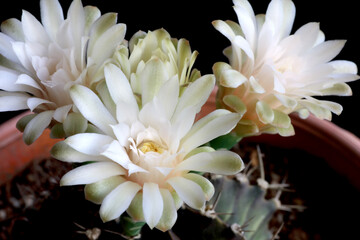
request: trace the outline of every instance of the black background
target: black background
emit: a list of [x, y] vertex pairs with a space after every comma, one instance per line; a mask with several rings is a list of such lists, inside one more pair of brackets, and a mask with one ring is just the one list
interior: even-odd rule
[[[206, 0], [158, 1], [126, 1], [118, 0], [114, 1], [96, 0], [83, 0], [83, 5], [93, 5], [99, 7], [102, 13], [113, 12], [118, 12], [118, 21], [127, 25], [126, 39], [130, 39], [133, 34], [139, 30], [146, 31], [164, 27], [174, 38], [185, 38], [189, 40], [192, 48], [200, 53], [194, 66], [204, 74], [211, 73], [212, 65], [218, 61], [227, 61], [222, 53], [223, 49], [229, 45], [227, 39], [214, 29], [211, 22], [218, 19], [225, 20], [229, 19], [237, 21], [235, 13], [232, 8], [233, 4], [231, 0], [222, 0], [210, 1]], [[341, 1], [327, 0], [293, 0], [297, 9], [293, 32], [303, 25], [309, 22], [320, 22], [320, 28], [325, 34], [327, 40], [338, 39], [346, 39], [347, 42], [343, 50], [336, 59], [350, 60], [360, 66], [360, 43], [358, 11], [356, 5], [356, 1], [345, 0]], [[360, 100], [360, 81], [350, 83], [354, 93], [352, 97], [338, 97], [326, 98], [341, 103], [344, 108], [342, 115], [333, 117], [334, 123], [360, 136], [360, 127], [358, 127], [358, 112]], [[12, 2], [8, 1], [9, 5], [0, 7], [0, 22], [10, 18], [21, 18], [22, 8], [28, 11], [38, 18], [40, 17], [39, 0], [13, 0]], [[265, 13], [269, 0], [250, 0], [256, 14]], [[17, 113], [0, 113], [0, 121], [4, 121]], [[59, 0], [66, 12], [72, 0]]]

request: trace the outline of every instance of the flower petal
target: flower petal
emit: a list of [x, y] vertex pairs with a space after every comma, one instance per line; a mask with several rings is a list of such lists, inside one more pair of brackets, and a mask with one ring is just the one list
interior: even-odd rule
[[52, 157], [56, 158], [56, 159], [61, 161], [74, 163], [77, 162], [81, 163], [83, 162], [96, 161], [105, 160], [105, 158], [101, 156], [96, 156], [82, 153], [72, 148], [66, 143], [63, 141], [57, 143], [52, 147], [51, 152]]
[[181, 140], [181, 147], [187, 152], [219, 136], [224, 135], [230, 132], [236, 125], [240, 119], [241, 115], [234, 113], [230, 113], [229, 111], [222, 109], [218, 109], [209, 114], [198, 121], [194, 124], [192, 128], [185, 137]]
[[56, 38], [57, 32], [61, 24], [64, 20], [63, 12], [60, 3], [56, 0], [41, 0], [40, 2], [41, 16], [41, 20], [44, 27], [54, 41]]
[[76, 168], [70, 171], [63, 176], [60, 182], [60, 186], [75, 185], [90, 184], [113, 176], [122, 175], [126, 174], [126, 171], [119, 165], [115, 163], [111, 162], [97, 162], [93, 163], [90, 163]]
[[198, 174], [193, 173], [189, 173], [185, 175], [184, 174], [184, 178], [188, 179], [198, 184], [202, 189], [205, 195], [205, 198], [207, 201], [211, 199], [215, 192], [215, 189], [213, 185], [209, 180], [202, 176]]
[[116, 105], [119, 102], [123, 102], [126, 104], [130, 105], [131, 108], [137, 108], [137, 103], [130, 85], [129, 81], [120, 68], [119, 68], [113, 64], [108, 64], [104, 69], [105, 77], [108, 88], [109, 91], [112, 98]]
[[112, 135], [112, 129], [110, 125], [114, 125], [117, 123], [113, 117], [93, 91], [83, 86], [79, 85], [73, 85], [70, 90], [70, 95], [74, 103], [79, 110], [83, 116], [96, 126], [107, 134]]
[[121, 184], [106, 196], [101, 205], [100, 212], [101, 219], [105, 222], [112, 220], [120, 216], [129, 206], [131, 202], [137, 193], [141, 188], [141, 186], [131, 181], [128, 181]]
[[230, 151], [219, 150], [212, 152], [202, 152], [198, 154], [192, 156], [188, 158], [179, 164], [176, 168], [176, 170], [180, 171], [184, 170], [191, 171], [208, 172], [218, 174], [226, 175], [230, 175], [235, 174], [239, 172], [244, 168], [244, 164], [239, 155], [236, 154]]
[[114, 139], [111, 137], [106, 135], [94, 133], [81, 133], [69, 137], [65, 140], [64, 140], [66, 144], [67, 144], [72, 148], [82, 153], [92, 155], [99, 155], [104, 151], [106, 146], [110, 144]]
[[229, 175], [235, 174], [241, 171], [244, 167], [243, 162], [239, 155], [235, 154], [236, 153], [229, 151], [220, 150], [212, 152], [202, 152], [198, 154], [192, 156], [188, 158], [176, 166], [176, 170], [180, 171], [185, 170], [189, 171], [194, 170], [192, 171], [208, 172], [216, 174]]
[[54, 111], [45, 111], [36, 115], [26, 126], [23, 133], [23, 138], [24, 142], [28, 145], [32, 144], [43, 132], [49, 125], [52, 119]]
[[96, 182], [95, 183], [87, 184], [84, 189], [85, 194], [85, 198], [90, 201], [97, 204], [101, 204], [104, 198], [113, 190], [118, 186], [126, 181], [124, 177], [118, 176], [113, 176]]
[[156, 228], [164, 232], [172, 228], [174, 225], [176, 221], [177, 217], [177, 209], [176, 211], [174, 200], [170, 192], [166, 189], [160, 189], [161, 195], [164, 203], [163, 212], [160, 220], [156, 226]]
[[174, 188], [176, 192], [185, 203], [191, 207], [195, 209], [201, 209], [205, 204], [206, 199], [205, 198], [204, 194], [200, 186], [196, 183], [192, 181], [182, 177], [173, 177], [175, 178], [170, 178], [167, 182]]
[[154, 183], [145, 183], [143, 187], [143, 208], [144, 216], [145, 220], [151, 229], [155, 227], [158, 223], [163, 213], [163, 208], [164, 206], [162, 196], [158, 185]]

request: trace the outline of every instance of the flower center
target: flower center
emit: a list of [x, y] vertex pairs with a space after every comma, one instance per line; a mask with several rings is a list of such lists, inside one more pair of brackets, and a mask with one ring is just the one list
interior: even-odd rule
[[164, 148], [163, 148], [158, 144], [154, 142], [143, 142], [145, 143], [141, 143], [141, 146], [140, 144], [139, 149], [144, 153], [151, 152], [155, 152], [161, 154], [164, 152]]

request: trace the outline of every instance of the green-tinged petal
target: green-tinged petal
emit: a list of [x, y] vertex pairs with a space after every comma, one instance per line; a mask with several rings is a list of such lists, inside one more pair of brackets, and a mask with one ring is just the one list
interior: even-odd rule
[[29, 145], [33, 143], [43, 132], [49, 125], [52, 119], [54, 111], [45, 111], [36, 115], [33, 119], [29, 121], [24, 130], [23, 135], [23, 139], [25, 143]]
[[56, 108], [56, 110], [55, 110], [53, 118], [57, 121], [61, 123], [63, 123], [65, 120], [69, 112], [73, 106], [72, 104], [68, 104], [70, 105], [66, 105], [61, 107]]
[[219, 83], [223, 86], [225, 87], [232, 88], [236, 88], [244, 83], [248, 81], [248, 79], [238, 71], [231, 69], [229, 70], [223, 71], [222, 75], [221, 75]]
[[294, 99], [281, 94], [274, 94], [275, 97], [286, 107], [291, 109], [291, 110], [295, 109], [295, 108], [297, 105], [297, 101]]
[[179, 196], [186, 204], [195, 209], [201, 209], [204, 205], [206, 200], [203, 192], [200, 186], [196, 183], [192, 181], [182, 177], [173, 177], [175, 178], [170, 178], [167, 182], [172, 186]]
[[126, 25], [124, 24], [118, 24], [113, 26], [103, 33], [96, 41], [92, 49], [89, 49], [89, 57], [98, 64], [102, 64], [104, 61], [113, 55], [115, 50], [118, 45], [120, 45], [124, 38], [126, 30]]
[[146, 63], [144, 70], [140, 73], [139, 78], [139, 80], [142, 85], [142, 104], [143, 106], [148, 102], [152, 100], [155, 95], [156, 95], [163, 84], [163, 83], [169, 79], [169, 77], [164, 64], [161, 60], [155, 57], [154, 57]]
[[258, 134], [259, 133], [259, 129], [257, 125], [253, 121], [249, 120], [240, 120], [236, 127], [235, 127], [233, 131], [240, 137], [240, 136], [244, 137]]
[[249, 80], [250, 86], [252, 91], [256, 93], [260, 93], [259, 94], [265, 93], [266, 90], [262, 87], [254, 77], [250, 77]]
[[279, 128], [278, 131], [279, 135], [284, 137], [291, 136], [295, 135], [295, 131], [293, 125], [291, 125], [287, 128]]
[[175, 190], [174, 190], [170, 192], [172, 197], [174, 201], [176, 210], [177, 210], [182, 206], [184, 202], [183, 201], [180, 197]]
[[273, 122], [274, 118], [274, 113], [273, 111], [267, 103], [262, 101], [258, 101], [256, 104], [256, 112], [259, 118], [259, 120], [265, 124], [267, 124]]
[[227, 22], [220, 20], [215, 20], [217, 21], [213, 21], [212, 23], [216, 30], [217, 30], [225, 36], [230, 41], [232, 41], [235, 37], [236, 35], [233, 30], [227, 23]]
[[16, 124], [16, 128], [20, 131], [22, 132], [24, 131], [26, 126], [37, 114], [30, 114], [25, 116], [21, 118], [20, 118]]
[[234, 152], [223, 150], [220, 150], [212, 152], [203, 152], [190, 157], [179, 164], [176, 168], [179, 171], [185, 170], [189, 171], [193, 171], [208, 172], [216, 174], [230, 175], [235, 174], [241, 171], [244, 167], [243, 162], [239, 155], [235, 154]]
[[20, 21], [19, 20], [15, 18], [10, 18], [12, 19], [5, 20], [5, 21], [1, 23], [1, 32], [9, 36], [15, 40], [20, 41], [24, 41], [24, 34], [22, 29], [22, 25]]
[[113, 117], [116, 117], [116, 106], [113, 99], [112, 98], [109, 91], [108, 86], [106, 83], [106, 81], [102, 81], [96, 86], [96, 90], [99, 95], [99, 96], [107, 109], [112, 113]]
[[300, 101], [300, 104], [307, 108], [307, 110], [311, 112], [313, 114], [318, 118], [321, 119], [325, 119], [330, 121], [332, 117], [331, 115], [331, 111], [330, 110], [325, 108], [321, 106], [317, 103], [312, 102], [314, 101], [310, 101], [302, 100], [304, 101]]
[[63, 141], [57, 143], [53, 146], [51, 150], [51, 154], [55, 159], [66, 162], [80, 162], [78, 163], [93, 161], [105, 160], [105, 158], [101, 156], [95, 156], [87, 154], [85, 154], [75, 150]]
[[105, 150], [105, 146], [106, 146], [111, 143], [114, 139], [111, 137], [106, 135], [94, 133], [81, 133], [68, 137], [64, 142], [74, 149], [82, 153], [92, 155], [99, 155]]
[[[91, 6], [86, 6], [84, 7], [85, 23], [85, 27], [84, 31], [85, 35], [88, 35], [92, 34], [90, 32], [94, 27], [95, 22], [101, 17], [101, 13], [99, 9], [97, 7]], [[93, 34], [90, 38], [92, 39], [93, 38]], [[106, 15], [108, 14], [104, 14], [104, 16]]]
[[145, 221], [144, 217], [143, 208], [143, 194], [142, 192], [138, 192], [133, 199], [130, 205], [127, 210], [127, 213], [136, 221]]
[[213, 185], [209, 180], [204, 177], [199, 175], [200, 174], [189, 173], [183, 176], [183, 177], [192, 181], [198, 184], [202, 189], [205, 195], [205, 198], [207, 201], [211, 199], [215, 192], [215, 189]]
[[83, 86], [78, 85], [74, 85], [70, 90], [70, 95], [74, 103], [84, 117], [89, 120], [89, 121], [107, 134], [112, 135], [112, 130], [110, 126], [116, 124], [115, 120], [111, 114], [105, 107], [96, 94], [89, 89]]
[[84, 189], [85, 194], [85, 198], [90, 201], [97, 204], [101, 204], [104, 198], [113, 190], [118, 186], [126, 181], [123, 177], [119, 176], [113, 176], [96, 182], [95, 183], [87, 184]]
[[228, 133], [235, 127], [241, 116], [236, 113], [232, 113], [226, 110], [222, 109], [218, 109], [204, 117], [194, 124], [192, 128], [186, 136], [182, 139], [181, 143], [181, 147], [183, 147], [186, 152], [190, 151], [195, 148], [201, 145], [210, 141], [215, 138]]
[[86, 130], [88, 126], [87, 121], [81, 114], [77, 113], [70, 113], [65, 120], [63, 124], [63, 128], [65, 132], [66, 136], [70, 136], [74, 135], [78, 133], [84, 133]]
[[345, 83], [336, 83], [330, 87], [320, 90], [323, 95], [329, 95], [346, 96], [350, 96], [352, 95], [352, 91], [349, 85]]
[[106, 196], [102, 203], [100, 210], [100, 215], [101, 219], [105, 222], [110, 221], [120, 216], [124, 212], [125, 212], [131, 203], [133, 199], [137, 193], [141, 188], [141, 186], [131, 181], [128, 181], [123, 183], [116, 188]]
[[162, 215], [160, 220], [156, 226], [156, 228], [164, 232], [172, 228], [176, 221], [177, 217], [177, 209], [176, 211], [174, 200], [170, 192], [166, 189], [160, 189], [160, 190], [164, 204], [163, 211]]
[[63, 128], [63, 124], [61, 123], [56, 123], [56, 124], [52, 126], [50, 134], [50, 137], [54, 139], [58, 139], [65, 138], [66, 136], [66, 135]]
[[210, 95], [210, 94], [214, 87], [215, 83], [215, 79], [213, 75], [205, 75], [198, 79], [194, 82], [189, 85], [184, 92], [179, 100], [176, 110], [174, 114], [175, 116], [179, 114], [184, 109], [190, 106], [196, 106], [197, 110], [198, 113], [204, 104]]
[[270, 124], [272, 125], [279, 128], [289, 128], [291, 124], [291, 120], [289, 116], [281, 111], [273, 110], [274, 115], [274, 119], [272, 123]]
[[186, 159], [192, 156], [202, 152], [211, 152], [215, 151], [212, 147], [206, 146], [202, 146], [204, 147], [199, 147], [194, 149], [185, 156], [184, 159]]
[[226, 95], [225, 97], [224, 95], [223, 101], [225, 104], [236, 112], [242, 115], [247, 111], [246, 106], [241, 100], [240, 98], [234, 95]]
[[145, 183], [143, 186], [143, 203], [142, 201], [144, 216], [145, 220], [151, 229], [155, 227], [158, 223], [163, 213], [164, 204], [163, 201], [161, 193], [158, 185], [154, 183]]
[[63, 176], [60, 182], [60, 186], [89, 184], [94, 183], [99, 181], [113, 176], [122, 175], [126, 174], [126, 171], [119, 165], [115, 163], [111, 162], [96, 162], [94, 163], [90, 163], [76, 168], [70, 171]]

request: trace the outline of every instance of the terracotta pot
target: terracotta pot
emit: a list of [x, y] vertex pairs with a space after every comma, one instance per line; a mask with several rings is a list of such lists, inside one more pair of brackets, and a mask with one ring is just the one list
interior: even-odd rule
[[58, 139], [51, 139], [49, 136], [49, 130], [47, 129], [33, 144], [29, 146], [24, 143], [22, 137], [22, 133], [16, 129], [16, 122], [23, 116], [30, 113], [24, 113], [4, 123], [0, 126], [0, 154], [1, 158], [0, 163], [0, 185], [9, 180], [24, 169], [25, 169], [28, 164], [35, 160], [41, 160], [50, 157], [50, 149], [55, 143], [59, 141]]

